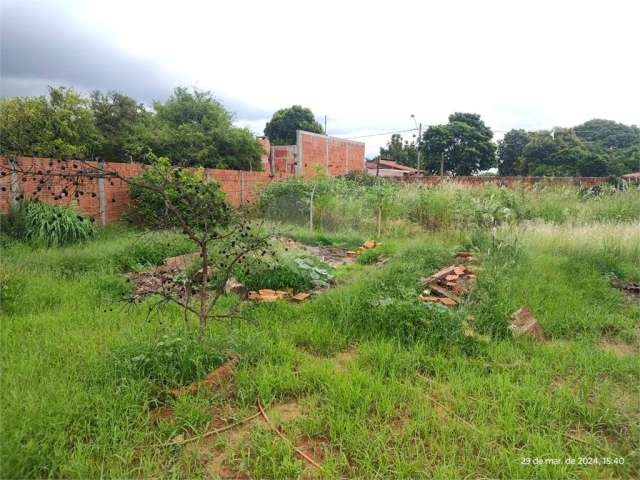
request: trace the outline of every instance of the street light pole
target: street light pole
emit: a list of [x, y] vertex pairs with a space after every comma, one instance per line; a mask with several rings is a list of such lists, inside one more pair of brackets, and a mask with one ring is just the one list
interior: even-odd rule
[[414, 114], [411, 114], [411, 117], [414, 121], [415, 126], [418, 131], [418, 135], [416, 144], [417, 152], [417, 167], [418, 173], [420, 170], [420, 166], [421, 154], [420, 147], [422, 132], [422, 124], [420, 121], [419, 126], [417, 122]]

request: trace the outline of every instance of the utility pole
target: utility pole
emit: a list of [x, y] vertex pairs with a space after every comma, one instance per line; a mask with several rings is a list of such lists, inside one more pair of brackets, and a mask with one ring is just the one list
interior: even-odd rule
[[417, 122], [414, 114], [411, 114], [411, 117], [413, 120], [417, 130], [418, 130], [418, 135], [416, 143], [417, 153], [417, 170], [420, 171], [421, 157], [420, 147], [422, 132], [422, 123]]
[[420, 121], [418, 129], [417, 151], [417, 167], [418, 173], [420, 173], [421, 165], [421, 150], [420, 150], [422, 134], [422, 124]]

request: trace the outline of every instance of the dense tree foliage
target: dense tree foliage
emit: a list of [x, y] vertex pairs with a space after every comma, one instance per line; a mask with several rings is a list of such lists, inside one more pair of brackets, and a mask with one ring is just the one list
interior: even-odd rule
[[[640, 130], [634, 126], [627, 126], [607, 120], [592, 120], [571, 129], [556, 128], [551, 131], [527, 132], [511, 130], [499, 144], [498, 153], [499, 167], [513, 165], [513, 169], [500, 168], [500, 175], [569, 176], [616, 176], [640, 170]], [[526, 142], [523, 147], [524, 138], [526, 133]]]
[[72, 90], [65, 88], [50, 88], [48, 97], [24, 97], [0, 99], [0, 153], [5, 154], [62, 157], [90, 157], [94, 155], [99, 141], [99, 136], [88, 101]]
[[98, 158], [110, 161], [131, 161], [146, 162], [155, 155], [167, 157], [175, 165], [259, 170], [262, 149], [250, 131], [232, 126], [232, 116], [210, 93], [178, 87], [166, 102], [154, 102], [152, 111], [132, 98], [117, 92], [103, 93], [94, 91], [88, 99], [68, 88], [50, 88], [48, 97], [19, 97], [0, 100], [0, 153], [62, 158], [67, 157]]
[[302, 130], [315, 133], [324, 133], [322, 126], [316, 121], [313, 112], [308, 108], [303, 107], [299, 105], [293, 105], [292, 107], [279, 110], [274, 113], [271, 120], [265, 126], [264, 132], [272, 144], [277, 145], [291, 145], [296, 143], [296, 130]]
[[385, 147], [380, 147], [380, 157], [398, 162], [400, 164], [412, 167], [417, 169], [417, 148], [416, 144], [405, 139], [399, 134], [393, 134], [390, 140]]
[[423, 136], [420, 148], [423, 152], [426, 160], [425, 166], [427, 171], [435, 174], [470, 175], [489, 168], [495, 164], [495, 145], [492, 141], [493, 133], [484, 123], [478, 114], [464, 113], [455, 113], [449, 116], [448, 124], [429, 127]]
[[96, 91], [91, 94], [90, 101], [96, 127], [100, 133], [101, 140], [97, 149], [97, 156], [104, 160], [114, 162], [132, 160], [134, 156], [138, 159], [140, 151], [145, 149], [140, 143], [140, 133], [149, 126], [151, 115], [145, 108], [143, 104], [126, 95], [116, 92], [106, 94]]
[[154, 153], [169, 158], [175, 163], [220, 168], [229, 168], [249, 170], [259, 168], [262, 149], [250, 131], [233, 127], [231, 114], [207, 92], [196, 91], [192, 92], [180, 87], [175, 89], [174, 93], [165, 103], [155, 102], [154, 109], [156, 113], [152, 120], [146, 143]]
[[640, 129], [636, 126], [629, 126], [609, 120], [597, 119], [592, 119], [574, 128], [576, 135], [585, 142], [595, 144], [611, 150], [628, 148], [629, 147], [640, 144]]
[[518, 174], [519, 163], [522, 157], [524, 149], [529, 140], [529, 134], [525, 131], [521, 129], [518, 130], [514, 129], [506, 133], [503, 139], [498, 142], [497, 154], [498, 162], [498, 174], [504, 176], [512, 176]]

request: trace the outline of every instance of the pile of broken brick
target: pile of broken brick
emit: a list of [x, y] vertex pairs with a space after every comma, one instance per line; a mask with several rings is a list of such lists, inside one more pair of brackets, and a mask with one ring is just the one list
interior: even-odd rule
[[[133, 301], [139, 301], [149, 295], [161, 293], [172, 293], [185, 296], [195, 291], [187, 292], [185, 284], [176, 281], [176, 277], [187, 269], [190, 264], [194, 262], [198, 255], [197, 253], [191, 253], [167, 258], [163, 264], [151, 270], [135, 272], [125, 274], [127, 281], [132, 282], [134, 286], [130, 298]], [[192, 281], [198, 283], [202, 275], [202, 270], [198, 270], [193, 276]]]
[[465, 265], [461, 264], [444, 267], [434, 274], [422, 280], [422, 288], [424, 289], [419, 298], [422, 302], [438, 303], [450, 307], [454, 307], [460, 303], [460, 297], [468, 292], [475, 281], [475, 277], [479, 267], [467, 264], [475, 259], [473, 252], [458, 252], [456, 259], [463, 263], [468, 263]]
[[378, 243], [374, 240], [366, 240], [361, 246], [357, 247], [355, 251], [353, 250], [348, 250], [345, 254], [349, 257], [358, 257], [356, 256], [366, 250], [375, 249], [378, 245]]
[[306, 292], [300, 292], [296, 294], [293, 293], [293, 289], [290, 288], [285, 291], [281, 290], [264, 289], [260, 289], [256, 291], [249, 291], [247, 299], [259, 302], [272, 302], [278, 300], [290, 300], [294, 302], [299, 303], [304, 301], [311, 297], [311, 294]]

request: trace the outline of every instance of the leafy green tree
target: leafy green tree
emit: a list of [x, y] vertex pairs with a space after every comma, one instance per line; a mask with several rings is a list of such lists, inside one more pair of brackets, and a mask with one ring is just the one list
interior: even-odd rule
[[152, 113], [146, 111], [143, 104], [126, 95], [116, 92], [105, 94], [95, 90], [90, 97], [90, 102], [94, 117], [96, 127], [100, 135], [100, 142], [96, 153], [101, 159], [114, 162], [124, 161], [128, 159], [138, 161], [142, 160], [138, 143], [137, 133], [143, 129], [148, 128]]
[[428, 128], [423, 135], [422, 144], [426, 160], [425, 169], [432, 173], [438, 173], [443, 176], [445, 172], [445, 166], [450, 164], [449, 154], [454, 142], [452, 129], [447, 125], [436, 125]]
[[67, 157], [92, 158], [99, 142], [99, 138], [88, 101], [72, 89], [63, 87], [54, 88], [50, 86], [48, 97], [20, 97], [3, 99], [0, 104], [0, 135], [2, 139], [0, 143], [0, 152], [6, 154], [46, 156], [62, 158]]
[[495, 164], [495, 146], [492, 141], [493, 133], [484, 123], [478, 114], [464, 113], [455, 113], [450, 115], [448, 124], [429, 127], [423, 136], [421, 146], [426, 158], [426, 168], [433, 173], [460, 175], [470, 175], [489, 168]]
[[607, 157], [598, 154], [592, 151], [590, 151], [579, 158], [576, 163], [576, 173], [580, 176], [587, 176], [596, 177], [607, 176], [610, 172], [610, 167], [606, 161]]
[[26, 97], [4, 98], [0, 99], [0, 152], [4, 155], [19, 155], [48, 156], [51, 151], [52, 132], [50, 130], [50, 123], [48, 113], [49, 107], [46, 97]]
[[558, 128], [551, 131], [534, 132], [529, 135], [530, 139], [523, 151], [521, 170], [523, 174], [538, 176], [604, 176], [609, 173], [608, 156], [601, 148], [591, 147], [580, 139], [572, 129], [562, 129]]
[[155, 114], [150, 129], [145, 132], [146, 141], [140, 142], [147, 145], [155, 154], [167, 157], [175, 164], [186, 166], [197, 166], [251, 170], [260, 170], [262, 148], [249, 130], [237, 128], [232, 125], [232, 116], [209, 92], [196, 90], [190, 92], [185, 88], [179, 86], [165, 103], [159, 102], [154, 103]]
[[393, 134], [390, 140], [385, 147], [380, 147], [380, 157], [398, 162], [400, 164], [416, 168], [417, 166], [417, 148], [415, 144], [403, 139], [403, 137], [399, 134]]
[[634, 172], [640, 172], [640, 144], [623, 149], [621, 149], [611, 153], [610, 169], [612, 174], [617, 175]]
[[583, 141], [596, 144], [608, 149], [622, 149], [630, 147], [634, 145], [640, 145], [640, 129], [636, 126], [628, 126], [614, 121], [601, 119], [592, 119], [574, 128], [576, 135]]
[[271, 119], [265, 126], [264, 132], [272, 144], [277, 145], [291, 145], [296, 143], [296, 130], [302, 130], [315, 133], [324, 133], [322, 126], [316, 121], [312, 111], [308, 108], [303, 107], [299, 105], [293, 105], [292, 107], [279, 110], [274, 113]]
[[498, 142], [497, 154], [498, 162], [498, 171], [500, 176], [512, 176], [519, 173], [519, 168], [524, 149], [529, 140], [529, 135], [525, 130], [519, 129], [513, 129], [506, 133], [503, 139]]

